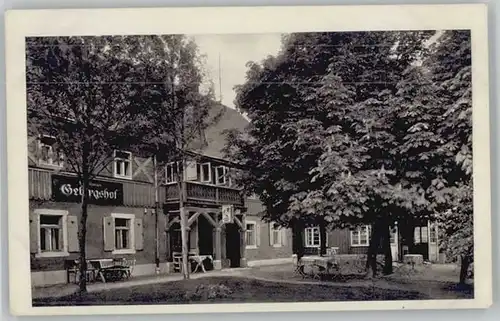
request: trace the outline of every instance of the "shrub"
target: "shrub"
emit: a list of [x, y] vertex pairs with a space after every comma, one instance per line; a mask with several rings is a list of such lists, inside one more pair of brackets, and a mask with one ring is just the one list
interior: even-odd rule
[[198, 286], [194, 291], [187, 291], [184, 296], [184, 299], [190, 301], [205, 301], [217, 299], [226, 298], [230, 296], [234, 292], [230, 288], [223, 284], [210, 284], [206, 285], [202, 284]]

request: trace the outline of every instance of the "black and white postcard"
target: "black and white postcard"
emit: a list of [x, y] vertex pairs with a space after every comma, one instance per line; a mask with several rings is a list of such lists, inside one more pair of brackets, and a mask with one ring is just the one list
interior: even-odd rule
[[231, 312], [484, 308], [491, 304], [490, 162], [487, 15], [486, 5], [403, 5], [397, 6], [261, 7], [56, 10], [11, 11], [6, 14], [8, 184], [10, 293], [12, 314], [25, 315]]

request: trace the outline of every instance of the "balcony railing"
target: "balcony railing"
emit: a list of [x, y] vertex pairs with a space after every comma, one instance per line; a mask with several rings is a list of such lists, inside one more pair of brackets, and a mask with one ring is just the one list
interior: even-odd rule
[[[240, 191], [236, 189], [222, 186], [209, 185], [195, 182], [186, 182], [185, 187], [185, 194], [188, 202], [189, 201], [216, 204], [226, 204], [243, 205], [243, 200], [240, 194]], [[178, 185], [174, 183], [166, 186], [166, 202], [174, 202], [178, 201], [179, 197]]]

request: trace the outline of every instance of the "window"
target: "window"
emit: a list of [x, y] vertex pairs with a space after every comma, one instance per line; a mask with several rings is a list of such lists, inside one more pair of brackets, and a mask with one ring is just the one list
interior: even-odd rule
[[421, 239], [422, 243], [428, 243], [428, 228], [427, 226], [423, 226], [422, 228], [421, 226]]
[[[68, 250], [68, 244], [67, 211], [59, 210], [40, 210], [35, 211], [30, 224], [33, 224], [33, 233], [31, 235], [34, 246], [33, 251], [37, 257], [56, 257], [69, 255]], [[75, 239], [71, 241], [77, 241], [76, 231], [70, 236]]]
[[421, 243], [421, 236], [420, 238], [421, 234], [420, 227], [415, 227], [414, 232], [414, 243], [417, 244]]
[[257, 224], [254, 222], [246, 222], [246, 247], [249, 248], [257, 248]]
[[63, 216], [57, 215], [40, 215], [40, 248], [41, 252], [51, 252], [62, 251], [63, 247], [63, 231], [62, 222]]
[[428, 243], [429, 241], [429, 234], [428, 227], [426, 226], [423, 226], [419, 227], [415, 227], [414, 232], [414, 242], [415, 244]]
[[219, 185], [230, 185], [229, 168], [225, 166], [218, 166], [215, 168], [216, 180], [216, 184]]
[[371, 232], [371, 227], [369, 226], [361, 226], [350, 232], [352, 233], [351, 234], [351, 246], [368, 246], [369, 244], [369, 240]]
[[203, 182], [204, 183], [212, 183], [213, 179], [212, 178], [211, 164], [209, 163], [197, 163], [196, 166], [197, 173], [196, 177], [198, 177], [199, 181]]
[[130, 152], [120, 151], [115, 151], [114, 154], [114, 177], [121, 178], [131, 179], [132, 177], [132, 165], [131, 163], [132, 159], [132, 155]]
[[129, 249], [130, 247], [130, 219], [116, 218], [115, 219], [115, 245], [116, 249]]
[[204, 164], [200, 164], [201, 176], [200, 174], [201, 180], [201, 182], [208, 183], [212, 182], [211, 181], [211, 167], [210, 163], [202, 163]]
[[281, 228], [278, 224], [274, 223], [270, 223], [269, 225], [270, 233], [270, 245], [274, 247], [280, 247], [284, 245], [284, 237], [285, 237], [284, 233], [284, 229]]
[[320, 231], [319, 227], [310, 227], [305, 229], [305, 246], [308, 247], [320, 247]]
[[177, 182], [177, 176], [179, 173], [182, 178], [183, 173], [183, 169], [182, 162], [171, 162], [166, 165], [166, 170], [165, 168], [166, 176], [166, 183], [172, 183]]
[[438, 233], [438, 229], [437, 225], [433, 224], [432, 224], [430, 228], [429, 239], [430, 243], [437, 243]]
[[112, 254], [131, 254], [135, 253], [137, 240], [135, 239], [137, 238], [135, 234], [135, 228], [138, 227], [142, 228], [142, 222], [137, 227], [135, 216], [132, 214], [126, 214], [112, 213], [110, 219], [113, 221], [112, 228], [109, 232], [112, 233], [110, 236], [114, 242], [112, 243], [107, 241], [105, 235], [105, 246], [111, 246]]
[[52, 136], [42, 135], [39, 141], [39, 157], [38, 161], [39, 165], [45, 166], [49, 166], [62, 167], [64, 163], [64, 158], [63, 154], [59, 151], [55, 151], [54, 145], [56, 142], [55, 137]]

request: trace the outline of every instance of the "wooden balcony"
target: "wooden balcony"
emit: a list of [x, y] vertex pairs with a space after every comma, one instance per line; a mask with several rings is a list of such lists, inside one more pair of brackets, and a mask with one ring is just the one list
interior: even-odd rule
[[[209, 185], [196, 182], [185, 182], [185, 193], [187, 202], [198, 203], [213, 205], [231, 204], [239, 206], [243, 206], [244, 204], [243, 199], [238, 189], [221, 186]], [[174, 183], [165, 186], [165, 203], [171, 203], [178, 202], [179, 196], [178, 185]]]

